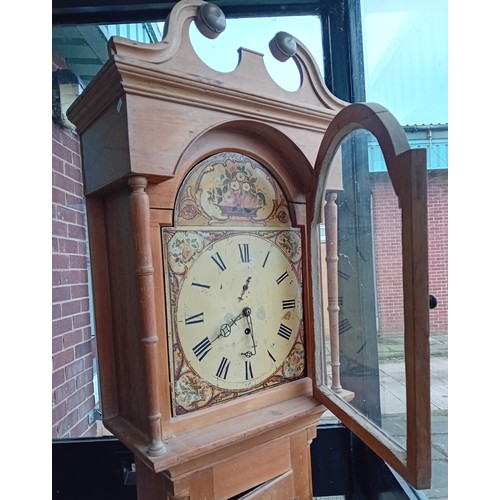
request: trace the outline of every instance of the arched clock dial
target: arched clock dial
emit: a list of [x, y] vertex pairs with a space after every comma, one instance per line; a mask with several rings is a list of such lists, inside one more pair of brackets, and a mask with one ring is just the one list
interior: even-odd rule
[[190, 170], [180, 188], [176, 206], [174, 226], [162, 228], [167, 307], [170, 381], [173, 414], [179, 415], [273, 387], [305, 376], [302, 237], [301, 229], [292, 227], [287, 200], [277, 181], [265, 167], [249, 156], [234, 152], [223, 152], [207, 157]]
[[[254, 232], [222, 232], [212, 243], [210, 234], [185, 231], [176, 233], [170, 252], [174, 253], [177, 242], [192, 239], [204, 247], [194, 256], [181, 280], [178, 297], [174, 308], [176, 340], [186, 362], [197, 376], [215, 388], [224, 390], [245, 391], [260, 387], [286, 363], [301, 330], [302, 316], [302, 290], [301, 283], [293, 264], [278, 245], [273, 241], [274, 233], [269, 231], [261, 235]], [[289, 232], [280, 232], [279, 237], [289, 236]]]

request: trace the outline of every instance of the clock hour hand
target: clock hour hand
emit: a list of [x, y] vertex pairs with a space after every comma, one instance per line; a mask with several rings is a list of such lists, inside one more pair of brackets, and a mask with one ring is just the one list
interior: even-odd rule
[[219, 333], [215, 339], [215, 340], [221, 337], [227, 337], [230, 335], [232, 326], [240, 319], [243, 317], [243, 313], [242, 313], [228, 323], [226, 323], [222, 324], [219, 330]]
[[221, 337], [227, 337], [230, 335], [232, 326], [236, 324], [239, 320], [246, 316], [250, 314], [250, 308], [244, 308], [242, 312], [228, 323], [226, 323], [222, 324], [219, 330], [219, 334], [215, 337], [214, 341]]

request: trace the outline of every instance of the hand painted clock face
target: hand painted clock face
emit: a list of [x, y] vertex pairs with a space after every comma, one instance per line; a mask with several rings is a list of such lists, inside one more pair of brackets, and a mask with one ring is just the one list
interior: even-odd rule
[[[302, 374], [304, 367], [304, 355], [302, 342], [303, 318], [301, 272], [300, 236], [296, 230], [256, 231], [196, 231], [173, 231], [167, 247], [171, 262], [184, 251], [185, 270], [181, 273], [170, 275], [177, 280], [178, 293], [173, 296], [172, 321], [174, 335], [172, 349], [179, 352], [174, 373], [178, 398], [186, 398], [181, 389], [182, 371], [210, 386], [218, 395], [257, 390], [272, 382], [276, 383]], [[195, 386], [190, 379], [189, 388]]]

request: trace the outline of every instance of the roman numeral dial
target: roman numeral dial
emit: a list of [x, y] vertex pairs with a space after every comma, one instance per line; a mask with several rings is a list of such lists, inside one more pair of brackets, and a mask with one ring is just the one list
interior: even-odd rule
[[[290, 363], [300, 363], [303, 356], [302, 331], [303, 306], [300, 261], [300, 238], [298, 230], [236, 230], [180, 231], [176, 233], [182, 253], [173, 255], [177, 247], [172, 242], [169, 259], [178, 263], [179, 272], [175, 276], [176, 293], [172, 293], [171, 323], [174, 327], [170, 347], [179, 357], [175, 360], [174, 373], [190, 373], [198, 379], [201, 388], [206, 384], [214, 391], [243, 393], [263, 389], [270, 379], [274, 383], [288, 380]], [[300, 377], [301, 368], [296, 370]]]

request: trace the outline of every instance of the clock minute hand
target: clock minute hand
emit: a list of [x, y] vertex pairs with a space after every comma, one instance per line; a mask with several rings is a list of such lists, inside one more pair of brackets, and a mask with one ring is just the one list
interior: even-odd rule
[[256, 355], [256, 346], [253, 329], [253, 324], [251, 318], [251, 312], [250, 308], [244, 308], [243, 312], [247, 318], [248, 326], [249, 327], [245, 329], [245, 334], [250, 335], [251, 335], [252, 341], [253, 352], [249, 351], [249, 350], [240, 354], [247, 357], [252, 357], [250, 356]]

